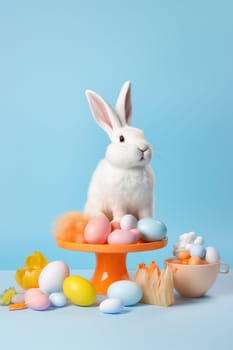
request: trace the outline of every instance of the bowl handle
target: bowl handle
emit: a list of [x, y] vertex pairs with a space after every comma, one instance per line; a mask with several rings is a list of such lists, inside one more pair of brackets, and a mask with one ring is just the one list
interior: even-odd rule
[[220, 261], [219, 269], [219, 273], [221, 274], [225, 274], [229, 273], [230, 269], [230, 267], [227, 263], [221, 262]]

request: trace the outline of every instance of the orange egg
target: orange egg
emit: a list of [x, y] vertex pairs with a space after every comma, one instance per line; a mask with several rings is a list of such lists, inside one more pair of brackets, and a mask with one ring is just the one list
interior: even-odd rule
[[121, 228], [120, 223], [121, 222], [114, 221], [112, 222], [111, 223], [111, 231], [114, 231], [116, 229], [120, 229]]
[[203, 260], [202, 260], [197, 256], [192, 256], [189, 260], [189, 265], [199, 265], [203, 264]]
[[180, 263], [184, 265], [188, 265], [189, 264], [189, 260], [191, 259], [187, 258], [184, 258], [186, 259], [180, 259]]
[[187, 250], [182, 250], [178, 252], [178, 258], [181, 259], [189, 259], [190, 257], [190, 252]]
[[181, 260], [177, 259], [169, 259], [169, 263], [170, 262], [174, 264], [180, 264], [181, 262]]

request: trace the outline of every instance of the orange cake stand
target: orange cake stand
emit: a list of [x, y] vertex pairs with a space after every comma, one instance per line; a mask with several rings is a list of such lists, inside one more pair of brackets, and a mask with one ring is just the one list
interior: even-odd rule
[[78, 243], [65, 241], [60, 239], [55, 239], [58, 246], [64, 249], [76, 251], [87, 252], [95, 253], [96, 257], [96, 264], [94, 273], [91, 280], [96, 290], [97, 294], [106, 294], [108, 288], [110, 284], [116, 281], [121, 280], [129, 279], [130, 277], [128, 271], [127, 272], [126, 259], [127, 253], [134, 252], [138, 252], [155, 250], [163, 248], [167, 245], [167, 238], [163, 238], [165, 239], [159, 241], [131, 244], [98, 244]]

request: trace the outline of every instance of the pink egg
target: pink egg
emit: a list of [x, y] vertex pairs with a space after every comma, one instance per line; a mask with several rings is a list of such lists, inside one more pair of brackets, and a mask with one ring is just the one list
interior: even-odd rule
[[108, 237], [108, 243], [111, 244], [129, 244], [136, 243], [138, 240], [138, 238], [136, 234], [130, 230], [115, 229]]
[[137, 242], [141, 237], [141, 233], [138, 229], [134, 228], [136, 229], [130, 229], [130, 232], [136, 235], [137, 239]]
[[100, 215], [91, 219], [88, 223], [85, 228], [84, 235], [85, 240], [87, 243], [96, 244], [101, 244], [106, 243], [108, 235], [110, 234], [111, 230], [111, 224], [107, 217], [104, 215]]
[[30, 289], [25, 292], [25, 302], [29, 308], [40, 311], [48, 309], [50, 305], [50, 301], [48, 296], [40, 291], [40, 289], [36, 288], [32, 289]]
[[27, 302], [31, 300], [34, 297], [39, 294], [41, 294], [41, 290], [38, 288], [33, 288], [26, 290], [26, 291], [24, 295], [25, 302], [27, 305]]

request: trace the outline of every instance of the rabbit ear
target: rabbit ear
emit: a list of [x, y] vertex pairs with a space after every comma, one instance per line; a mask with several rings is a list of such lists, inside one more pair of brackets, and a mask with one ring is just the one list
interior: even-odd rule
[[104, 99], [94, 92], [90, 90], [86, 90], [86, 96], [91, 110], [94, 118], [100, 127], [104, 129], [106, 131], [110, 138], [112, 137], [113, 130], [122, 126], [120, 121], [114, 110], [112, 109], [110, 105], [105, 102]]
[[131, 83], [130, 81], [126, 81], [123, 85], [119, 94], [116, 105], [116, 112], [117, 112], [123, 126], [124, 125], [130, 125], [131, 121], [132, 108], [131, 95]]

